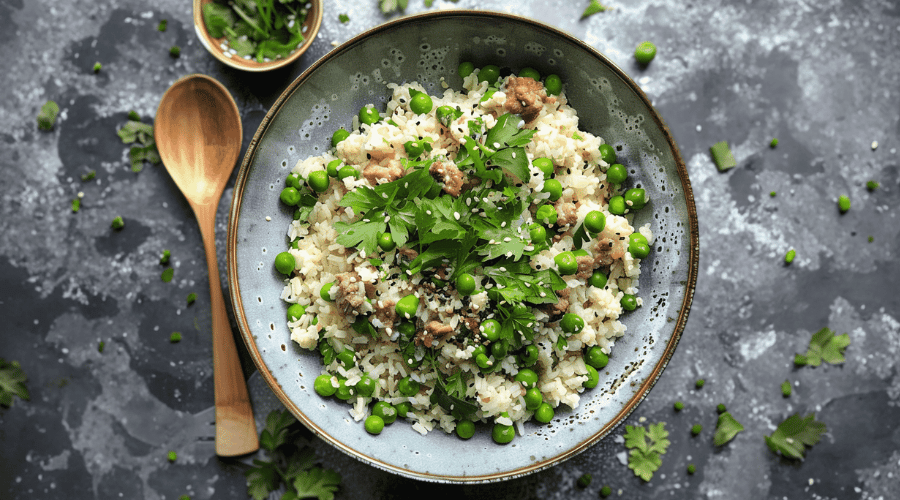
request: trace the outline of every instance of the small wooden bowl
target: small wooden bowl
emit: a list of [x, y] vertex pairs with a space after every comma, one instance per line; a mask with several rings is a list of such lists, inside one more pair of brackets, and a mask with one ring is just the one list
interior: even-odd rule
[[263, 72], [283, 67], [296, 61], [311, 45], [317, 35], [321, 25], [323, 14], [323, 0], [307, 0], [310, 6], [304, 25], [304, 40], [289, 57], [276, 59], [268, 62], [259, 63], [254, 59], [248, 59], [227, 53], [221, 46], [225, 38], [212, 38], [207, 30], [203, 19], [202, 10], [203, 5], [209, 3], [213, 0], [193, 0], [193, 16], [195, 31], [202, 45], [217, 59], [228, 66], [245, 71], [256, 72]]

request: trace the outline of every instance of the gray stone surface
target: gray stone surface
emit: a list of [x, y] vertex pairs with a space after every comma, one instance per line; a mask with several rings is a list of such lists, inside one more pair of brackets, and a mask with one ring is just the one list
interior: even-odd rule
[[[900, 5], [888, 0], [724, 0], [720, 1], [606, 0], [612, 10], [579, 21], [587, 1], [434, 0], [435, 6], [500, 10], [535, 18], [575, 34], [612, 58], [641, 84], [670, 126], [686, 160], [697, 201], [701, 233], [701, 269], [691, 316], [680, 344], [663, 377], [626, 423], [666, 422], [672, 444], [653, 480], [645, 484], [620, 462], [622, 429], [571, 461], [525, 478], [484, 486], [445, 486], [402, 479], [371, 468], [319, 442], [318, 457], [345, 476], [339, 498], [411, 498], [444, 493], [487, 498], [594, 498], [603, 483], [623, 498], [900, 499], [900, 307], [898, 124], [900, 105]], [[328, 0], [320, 37], [297, 65], [271, 74], [251, 75], [225, 68], [204, 51], [194, 36], [189, 2], [0, 0], [0, 54], [5, 62], [0, 84], [0, 358], [21, 361], [32, 397], [0, 412], [0, 497], [14, 499], [97, 498], [245, 498], [244, 461], [219, 459], [214, 456], [209, 299], [199, 231], [190, 209], [161, 165], [130, 172], [126, 148], [114, 133], [133, 109], [149, 122], [165, 89], [182, 74], [205, 73], [222, 81], [234, 95], [243, 116], [245, 148], [271, 103], [296, 75], [339, 42], [383, 21], [375, 0]], [[780, 459], [768, 451], [762, 438], [794, 412], [814, 412], [830, 431], [802, 463]], [[792, 355], [805, 349], [811, 333], [827, 326], [852, 338], [845, 365], [796, 369]], [[712, 445], [717, 403], [723, 403], [747, 429], [723, 448]], [[721, 139], [731, 143], [739, 166], [720, 174], [711, 162], [708, 147]], [[62, 111], [53, 132], [38, 131], [34, 117], [48, 98], [58, 102]], [[277, 404], [258, 376], [249, 377], [258, 417]], [[630, 56], [645, 38], [658, 44], [658, 58], [644, 70]], [[219, 257], [224, 278], [224, 237], [230, 188], [218, 211]], [[162, 249], [171, 249], [174, 280], [164, 284], [158, 259]], [[852, 210], [841, 216], [835, 200], [843, 193], [852, 198]], [[574, 485], [581, 473], [591, 473], [595, 481], [584, 491]], [[783, 399], [778, 386], [786, 379], [794, 383], [794, 395]], [[73, 215], [69, 202], [83, 191], [82, 211]], [[782, 255], [795, 247], [798, 259], [785, 267]], [[119, 214], [126, 228], [114, 233], [108, 225]], [[180, 345], [167, 342], [170, 331], [184, 332]], [[410, 0], [409, 13], [425, 10], [422, 0]], [[98, 178], [83, 183], [79, 176], [94, 168]], [[694, 422], [705, 425], [700, 437], [689, 436]], [[179, 60], [167, 54], [173, 44], [183, 47]], [[155, 30], [159, 19], [169, 19], [166, 33]], [[200, 298], [190, 307], [183, 300], [192, 291]], [[178, 450], [177, 464], [166, 461], [168, 450]], [[675, 399], [687, 404], [681, 413], [671, 411]], [[882, 185], [871, 192], [864, 185], [871, 178]], [[692, 477], [684, 472], [689, 462], [699, 469]], [[104, 65], [99, 75], [90, 70], [97, 60]], [[702, 390], [693, 389], [697, 378], [708, 381]], [[349, 13], [349, 23], [339, 23], [338, 13]]]

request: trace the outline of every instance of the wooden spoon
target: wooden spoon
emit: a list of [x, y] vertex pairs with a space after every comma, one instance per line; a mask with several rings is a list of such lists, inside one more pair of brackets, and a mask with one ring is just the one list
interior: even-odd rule
[[161, 158], [167, 170], [191, 206], [199, 223], [208, 266], [212, 315], [214, 380], [216, 419], [216, 453], [220, 456], [235, 456], [255, 452], [259, 446], [253, 413], [226, 310], [218, 270], [215, 246], [215, 218], [221, 195], [239, 156], [242, 142], [242, 124], [236, 104], [226, 88], [213, 78], [195, 73], [179, 79], [163, 95], [156, 115], [154, 135]]

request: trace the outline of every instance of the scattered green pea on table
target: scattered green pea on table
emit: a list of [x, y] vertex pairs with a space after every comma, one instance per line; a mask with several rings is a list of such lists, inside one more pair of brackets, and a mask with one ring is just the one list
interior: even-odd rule
[[635, 50], [634, 56], [637, 62], [642, 65], [647, 65], [655, 58], [657, 51], [657, 47], [650, 40], [639, 43]]

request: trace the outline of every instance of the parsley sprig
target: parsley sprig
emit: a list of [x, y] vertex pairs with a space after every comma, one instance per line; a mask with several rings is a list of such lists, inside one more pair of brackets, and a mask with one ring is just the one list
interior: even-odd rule
[[833, 331], [826, 327], [813, 334], [809, 344], [808, 351], [804, 354], [795, 354], [794, 363], [799, 366], [809, 365], [810, 366], [819, 366], [822, 361], [832, 364], [841, 364], [845, 362], [844, 354], [844, 350], [850, 343], [849, 335], [845, 333], [841, 335], [835, 335]]
[[154, 137], [152, 125], [144, 123], [130, 115], [129, 120], [117, 133], [124, 144], [133, 144], [129, 151], [129, 158], [133, 172], [140, 172], [143, 168], [144, 161], [148, 161], [152, 164], [157, 164], [161, 163], [161, 159], [157, 150]]
[[435, 351], [430, 349], [426, 353], [424, 358], [432, 367], [437, 375], [432, 395], [433, 401], [458, 420], [469, 419], [473, 417], [478, 410], [478, 406], [466, 398], [467, 383], [470, 376], [462, 371], [458, 371], [451, 375], [445, 377], [439, 367]]
[[815, 414], [811, 413], [805, 417], [795, 414], [784, 420], [770, 436], [765, 436], [766, 443], [773, 453], [780, 453], [787, 458], [798, 459], [803, 459], [806, 447], [810, 447], [818, 443], [822, 436], [827, 430], [825, 424], [815, 420]]
[[30, 395], [25, 383], [27, 379], [18, 362], [14, 361], [10, 362], [0, 358], [0, 406], [9, 407], [13, 404], [13, 396], [17, 396], [23, 400], [28, 400]]
[[624, 436], [626, 448], [630, 449], [628, 460], [628, 467], [634, 471], [635, 475], [649, 482], [654, 473], [662, 464], [661, 455], [665, 454], [670, 443], [668, 438], [669, 432], [665, 430], [665, 422], [660, 422], [656, 424], [650, 424], [646, 430], [643, 426], [626, 426], [626, 432]]
[[218, 0], [204, 5], [202, 11], [204, 22], [210, 36], [214, 38], [226, 38], [230, 48], [234, 49], [239, 57], [252, 56], [261, 63], [266, 59], [287, 58], [291, 53], [304, 39], [302, 29], [306, 17], [305, 0], [231, 0], [227, 2]]

